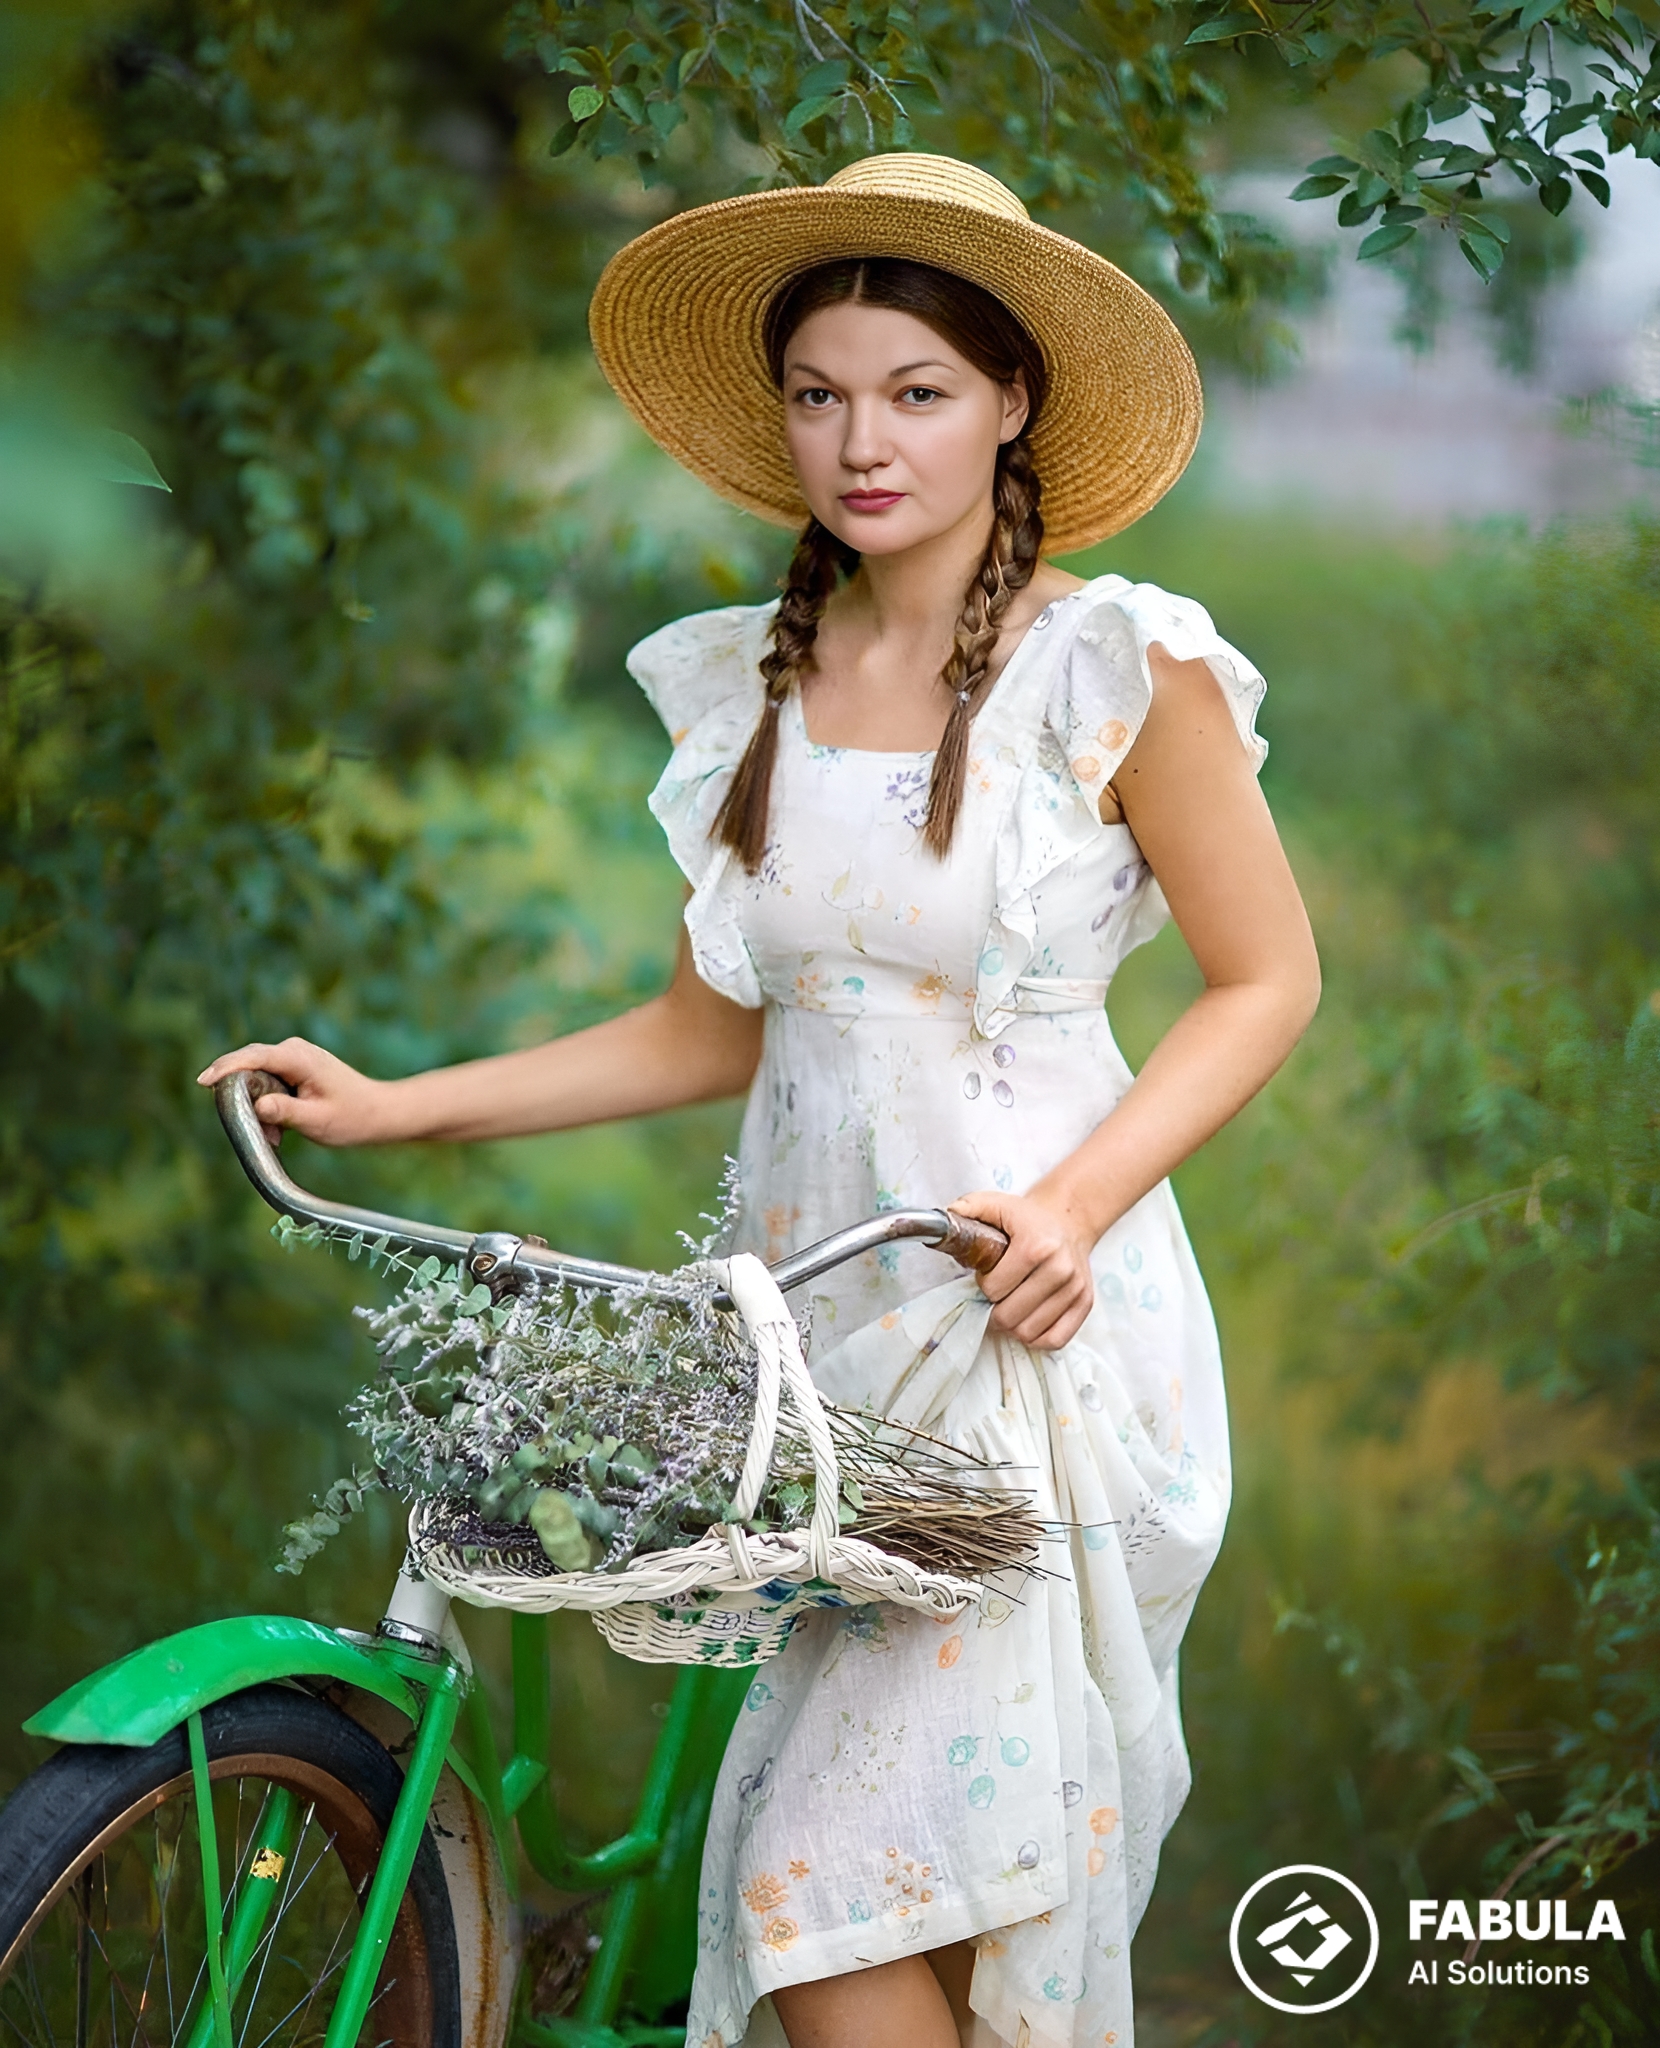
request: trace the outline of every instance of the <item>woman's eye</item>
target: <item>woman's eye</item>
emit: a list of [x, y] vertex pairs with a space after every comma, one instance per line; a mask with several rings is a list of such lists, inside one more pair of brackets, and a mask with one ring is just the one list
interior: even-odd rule
[[940, 396], [939, 392], [931, 387], [919, 386], [908, 387], [901, 395], [909, 405], [927, 406]]
[[809, 387], [796, 393], [797, 402], [809, 409], [823, 409], [834, 402], [834, 394], [824, 387]]

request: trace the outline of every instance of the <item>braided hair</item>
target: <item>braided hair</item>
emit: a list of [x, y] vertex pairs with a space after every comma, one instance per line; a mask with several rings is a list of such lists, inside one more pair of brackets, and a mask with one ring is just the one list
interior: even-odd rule
[[[1041, 489], [1028, 438], [1047, 388], [1047, 369], [1036, 341], [998, 298], [962, 278], [907, 259], [849, 259], [820, 266], [786, 283], [767, 311], [763, 342], [775, 382], [782, 386], [784, 352], [791, 336], [811, 314], [837, 303], [859, 303], [908, 312], [926, 321], [982, 372], [1007, 385], [1023, 375], [1030, 407], [1022, 432], [998, 449], [993, 491], [993, 522], [984, 555], [968, 587], [940, 682], [952, 698], [944, 732], [934, 757], [923, 835], [926, 846], [941, 859], [950, 849], [964, 793], [971, 725], [988, 686], [991, 659], [1009, 606], [1035, 573], [1042, 542]], [[760, 669], [765, 685], [764, 707], [714, 822], [712, 837], [731, 848], [751, 874], [760, 867], [767, 841], [779, 715], [791, 691], [811, 668], [819, 624], [840, 579], [857, 571], [860, 555], [814, 518], [809, 520], [792, 556]]]

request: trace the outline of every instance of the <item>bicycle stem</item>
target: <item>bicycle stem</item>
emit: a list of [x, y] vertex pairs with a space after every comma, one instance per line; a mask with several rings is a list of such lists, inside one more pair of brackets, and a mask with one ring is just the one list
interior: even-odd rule
[[[287, 1174], [253, 1105], [262, 1094], [286, 1088], [278, 1078], [264, 1073], [236, 1073], [215, 1084], [215, 1100], [223, 1126], [250, 1182], [272, 1208], [297, 1222], [389, 1241], [454, 1263], [501, 1295], [526, 1283], [608, 1290], [631, 1289], [674, 1293], [672, 1276], [556, 1251], [539, 1239], [502, 1232], [471, 1233], [336, 1202], [303, 1191]], [[799, 1287], [855, 1257], [889, 1243], [912, 1239], [941, 1251], [973, 1270], [988, 1271], [1008, 1246], [1002, 1231], [945, 1209], [894, 1209], [848, 1227], [780, 1260], [770, 1271], [782, 1291]]]

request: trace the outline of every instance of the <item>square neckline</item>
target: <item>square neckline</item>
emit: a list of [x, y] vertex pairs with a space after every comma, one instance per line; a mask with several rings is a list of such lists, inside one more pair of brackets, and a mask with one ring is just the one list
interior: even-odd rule
[[[786, 709], [793, 711], [797, 731], [812, 756], [868, 758], [876, 761], [918, 763], [934, 760], [938, 747], [924, 750], [894, 750], [837, 746], [815, 740], [808, 729], [802, 693], [798, 685], [786, 701]], [[977, 719], [985, 714], [1000, 697], [1006, 683], [1035, 634], [1047, 629], [1059, 607], [1085, 594], [1098, 579], [1092, 579], [1047, 604], [1026, 629], [1010, 654], [975, 715]]]

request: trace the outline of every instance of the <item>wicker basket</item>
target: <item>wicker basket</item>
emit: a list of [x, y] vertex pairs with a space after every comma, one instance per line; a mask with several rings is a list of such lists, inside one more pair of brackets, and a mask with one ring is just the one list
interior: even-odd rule
[[[508, 1554], [467, 1556], [447, 1528], [441, 1503], [420, 1502], [409, 1519], [412, 1562], [419, 1574], [462, 1602], [532, 1612], [582, 1608], [613, 1647], [636, 1661], [737, 1666], [757, 1665], [781, 1651], [799, 1620], [813, 1608], [890, 1601], [945, 1619], [978, 1600], [982, 1588], [973, 1580], [923, 1569], [839, 1528], [840, 1473], [833, 1438], [801, 1351], [799, 1332], [780, 1292], [761, 1260], [744, 1254], [730, 1260], [726, 1283], [757, 1349], [757, 1407], [729, 1524], [715, 1527], [688, 1547], [636, 1556], [621, 1572], [564, 1572]], [[755, 1513], [770, 1471], [781, 1397], [787, 1390], [808, 1440], [815, 1474], [814, 1513], [808, 1529], [757, 1535], [741, 1526]]]

